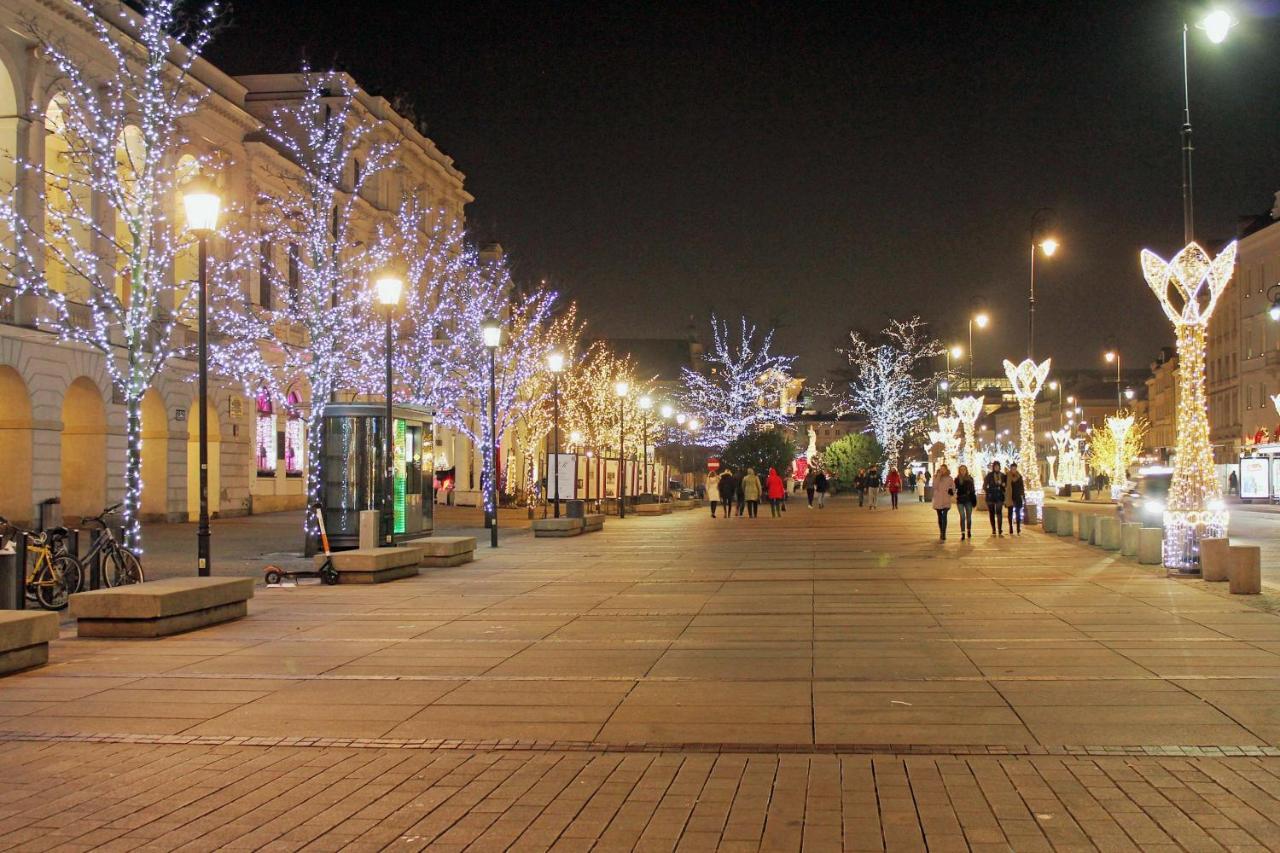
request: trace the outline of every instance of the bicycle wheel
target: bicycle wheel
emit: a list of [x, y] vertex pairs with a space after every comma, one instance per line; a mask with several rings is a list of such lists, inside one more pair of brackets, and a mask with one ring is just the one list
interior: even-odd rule
[[111, 587], [144, 582], [144, 577], [140, 562], [136, 555], [122, 547], [116, 547], [110, 551], [105, 560], [103, 567], [103, 582], [105, 586]]
[[33, 578], [37, 599], [43, 608], [49, 610], [61, 610], [67, 606], [69, 595], [79, 591], [82, 579], [82, 573], [78, 562], [66, 555], [59, 555], [41, 566]]

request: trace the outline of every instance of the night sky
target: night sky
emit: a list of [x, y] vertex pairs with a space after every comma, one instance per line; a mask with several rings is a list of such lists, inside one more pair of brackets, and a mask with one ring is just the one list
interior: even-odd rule
[[[1128, 366], [1148, 362], [1173, 333], [1139, 275], [1138, 250], [1146, 245], [1168, 256], [1182, 245], [1178, 138], [1181, 115], [1181, 21], [1198, 19], [1205, 7], [1165, 2], [795, 4], [419, 3], [241, 0], [209, 56], [231, 74], [295, 70], [304, 56], [316, 67], [339, 66], [374, 93], [412, 97], [436, 142], [467, 175], [470, 223], [479, 238], [501, 240], [521, 277], [546, 279], [579, 304], [595, 335], [678, 336], [713, 310], [778, 325], [782, 348], [802, 354], [801, 371], [816, 379], [838, 363], [832, 349], [847, 331], [918, 311], [947, 340], [960, 339], [975, 300], [984, 300], [994, 323], [976, 342], [979, 372], [1025, 354], [1030, 219], [1036, 208], [1053, 207], [1063, 248], [1038, 273], [1037, 353], [1066, 366], [1101, 366], [1100, 351], [1118, 341]], [[1280, 186], [1280, 1], [1230, 4], [1240, 23], [1224, 45], [1213, 45], [1193, 27], [1190, 50], [1198, 239], [1230, 238], [1240, 215], [1266, 212]]]

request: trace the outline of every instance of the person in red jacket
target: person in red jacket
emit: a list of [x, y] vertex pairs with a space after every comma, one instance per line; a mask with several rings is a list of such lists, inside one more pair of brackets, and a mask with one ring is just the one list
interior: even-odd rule
[[886, 486], [891, 496], [891, 506], [894, 511], [898, 508], [898, 496], [902, 486], [902, 479], [897, 467], [891, 467], [886, 479]]
[[771, 504], [771, 513], [773, 517], [781, 517], [781, 505], [785, 495], [785, 485], [775, 468], [770, 468], [766, 481], [766, 492]]

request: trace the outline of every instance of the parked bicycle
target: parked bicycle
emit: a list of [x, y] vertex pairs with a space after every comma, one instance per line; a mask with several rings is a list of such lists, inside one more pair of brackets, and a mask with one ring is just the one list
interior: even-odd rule
[[[98, 516], [82, 518], [82, 524], [95, 525], [101, 532], [92, 543], [88, 552], [78, 560], [82, 566], [89, 566], [95, 557], [100, 557], [102, 582], [106, 588], [144, 582], [144, 577], [139, 558], [116, 539], [112, 529], [105, 518], [120, 509], [121, 503], [105, 508]], [[69, 538], [65, 528], [56, 528], [61, 533], [51, 537], [54, 552], [70, 555]]]
[[21, 531], [0, 516], [0, 525], [27, 536], [26, 551], [29, 559], [33, 554], [36, 560], [25, 577], [27, 597], [38, 602], [46, 610], [60, 610], [66, 607], [70, 595], [81, 590], [83, 572], [79, 562], [66, 552], [56, 552], [51, 544], [51, 537], [56, 529], [66, 535], [66, 528], [55, 528], [49, 531]]

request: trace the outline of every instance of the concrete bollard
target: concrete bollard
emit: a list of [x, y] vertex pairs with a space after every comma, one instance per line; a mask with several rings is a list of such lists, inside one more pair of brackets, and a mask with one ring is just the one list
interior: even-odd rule
[[1259, 546], [1230, 546], [1228, 572], [1230, 594], [1255, 595], [1261, 593], [1261, 555]]
[[1023, 525], [1035, 525], [1041, 523], [1041, 512], [1043, 508], [1039, 506], [1030, 504], [1025, 504], [1023, 510], [1023, 517], [1022, 521]]
[[1228, 580], [1231, 550], [1228, 538], [1206, 538], [1201, 540], [1199, 544], [1200, 550], [1202, 579], [1206, 581], [1221, 582]]
[[1147, 565], [1161, 565], [1163, 560], [1163, 528], [1140, 528], [1137, 554], [1139, 563]]
[[377, 548], [381, 544], [379, 540], [381, 524], [381, 512], [377, 510], [361, 510], [358, 517], [358, 540], [360, 549], [370, 549]]
[[1057, 532], [1057, 514], [1058, 510], [1052, 506], [1044, 506], [1042, 509], [1042, 524], [1044, 532], [1052, 534]]
[[1092, 542], [1092, 536], [1095, 517], [1092, 513], [1086, 512], [1081, 512], [1077, 515], [1079, 517], [1077, 534], [1079, 539], [1086, 542]]
[[1136, 556], [1138, 551], [1139, 535], [1141, 528], [1141, 524], [1137, 522], [1126, 522], [1121, 524], [1121, 554], [1124, 556]]
[[1069, 537], [1074, 535], [1074, 519], [1075, 513], [1068, 510], [1059, 510], [1057, 532], [1059, 536]]
[[1102, 517], [1096, 522], [1100, 530], [1097, 538], [1100, 545], [1104, 550], [1113, 551], [1119, 551], [1121, 544], [1121, 532], [1119, 519], [1114, 517]]

